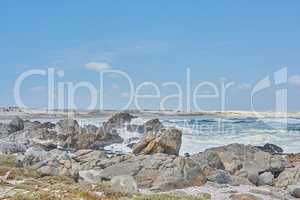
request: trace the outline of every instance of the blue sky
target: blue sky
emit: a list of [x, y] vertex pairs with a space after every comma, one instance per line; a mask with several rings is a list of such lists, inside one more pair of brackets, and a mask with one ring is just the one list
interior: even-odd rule
[[[160, 1], [123, 0], [107, 1], [98, 0], [76, 1], [19, 1], [9, 0], [0, 2], [0, 66], [2, 70], [0, 82], [1, 95], [0, 106], [15, 105], [13, 90], [16, 78], [26, 70], [53, 67], [65, 71], [65, 77], [59, 81], [89, 81], [97, 85], [99, 78], [98, 72], [85, 67], [90, 63], [105, 65], [112, 69], [119, 69], [129, 74], [133, 78], [135, 85], [144, 81], [152, 81], [160, 85], [166, 81], [175, 81], [184, 86], [187, 66], [192, 70], [192, 86], [203, 80], [218, 83], [220, 79], [237, 82], [235, 86], [230, 91], [227, 98], [227, 109], [248, 110], [251, 87], [261, 79], [284, 67], [288, 67], [289, 79], [289, 109], [293, 111], [300, 110], [300, 104], [297, 98], [300, 93], [300, 23], [300, 2], [295, 0], [287, 1], [254, 1], [245, 0], [237, 1], [203, 1], [199, 0], [181, 1], [172, 0]], [[44, 87], [46, 83], [45, 77], [30, 77], [22, 87], [22, 96], [27, 105], [34, 107], [45, 107], [47, 98], [47, 92]], [[111, 78], [107, 80], [106, 103], [105, 108], [116, 108], [126, 101], [126, 93], [127, 87], [124, 81]], [[274, 96], [271, 89], [259, 96], [256, 103], [258, 108], [262, 110], [271, 110]], [[84, 108], [89, 100], [86, 90], [78, 91], [77, 97], [78, 105]], [[205, 109], [219, 109], [219, 101], [203, 100], [201, 103]], [[156, 108], [157, 102], [148, 100], [143, 103], [145, 108]], [[162, 93], [167, 94], [172, 89], [165, 89]], [[170, 108], [177, 102], [170, 101]]]

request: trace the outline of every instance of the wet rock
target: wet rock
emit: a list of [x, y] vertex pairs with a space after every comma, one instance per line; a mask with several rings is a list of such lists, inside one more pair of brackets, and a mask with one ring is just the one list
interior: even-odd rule
[[126, 112], [120, 112], [122, 113], [117, 113], [110, 117], [107, 121], [107, 122], [104, 123], [104, 126], [106, 129], [117, 128], [123, 127], [126, 123], [130, 123], [132, 119], [137, 118], [132, 115]]
[[258, 185], [263, 186], [263, 185], [267, 185], [272, 186], [273, 184], [274, 179], [274, 175], [270, 172], [267, 172], [260, 174], [258, 179], [259, 179], [258, 181]]
[[133, 177], [131, 176], [125, 175], [121, 175], [123, 176], [116, 176], [111, 179], [111, 187], [113, 191], [118, 192], [124, 194], [133, 194], [138, 192], [138, 188], [136, 183]]
[[132, 132], [136, 132], [141, 133], [141, 134], [145, 132], [144, 126], [142, 125], [138, 125], [130, 124], [128, 125], [127, 126], [127, 131]]
[[145, 154], [143, 155], [158, 153], [163, 153], [171, 155], [178, 155], [181, 146], [182, 138], [182, 132], [177, 129], [172, 128], [168, 129], [162, 129], [158, 132], [148, 132], [146, 136], [142, 138], [140, 142], [137, 143], [133, 150], [134, 155], [135, 154]]
[[159, 119], [153, 119], [151, 120], [150, 120], [144, 123], [144, 128], [146, 133], [150, 131], [155, 131], [153, 132], [159, 131], [162, 127], [163, 129], [163, 126]]
[[263, 146], [258, 146], [256, 147], [263, 151], [271, 154], [281, 154], [283, 153], [283, 149], [282, 148], [278, 146], [273, 144], [268, 143]]

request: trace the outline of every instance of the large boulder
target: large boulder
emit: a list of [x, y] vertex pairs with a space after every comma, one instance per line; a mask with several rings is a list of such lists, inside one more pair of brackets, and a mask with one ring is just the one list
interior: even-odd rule
[[19, 117], [14, 117], [10, 123], [9, 124], [10, 129], [11, 127], [12, 132], [17, 132], [15, 131], [23, 130], [24, 128], [24, 121]]
[[142, 133], [140, 134], [146, 133], [150, 131], [154, 131], [155, 132], [160, 130], [163, 126], [159, 119], [152, 119], [147, 121], [142, 125], [131, 124], [127, 125], [127, 131], [131, 132], [135, 132]]
[[178, 155], [181, 146], [182, 140], [182, 132], [179, 130], [174, 128], [171, 128], [167, 129], [162, 129], [157, 132], [157, 131], [148, 132], [146, 136], [142, 138], [140, 142], [137, 143], [133, 150], [134, 155], [135, 154], [145, 154], [143, 155], [158, 153], [163, 153], [171, 155]]
[[120, 176], [116, 176], [112, 178], [111, 183], [111, 187], [114, 192], [118, 192], [124, 194], [131, 194], [138, 193], [138, 187], [133, 177], [131, 176], [126, 175], [122, 175]]
[[6, 124], [0, 123], [0, 138], [4, 138], [10, 135], [10, 134], [24, 129], [24, 122], [21, 118], [17, 117], [14, 117], [11, 121], [10, 123]]
[[155, 131], [153, 132], [159, 131], [162, 127], [163, 129], [163, 126], [159, 119], [152, 119], [150, 120], [145, 122], [144, 125], [143, 124], [146, 133], [150, 131]]
[[215, 153], [219, 156], [221, 160], [224, 165], [226, 171], [228, 171], [232, 174], [250, 178], [257, 177], [258, 180], [258, 175], [265, 172], [270, 172], [274, 175], [277, 175], [285, 169], [288, 165], [288, 161], [284, 156], [278, 155], [274, 155], [270, 154], [250, 145], [236, 144], [232, 144], [226, 146], [209, 149], [204, 152], [211, 152]]
[[287, 187], [289, 185], [295, 185], [300, 183], [300, 166], [297, 166], [293, 168], [288, 168], [283, 171], [277, 178], [275, 184], [276, 187]]
[[199, 165], [191, 159], [183, 157], [172, 156], [164, 154], [156, 154], [152, 155], [142, 155], [129, 157], [123, 161], [115, 164], [102, 170], [99, 176], [100, 179], [105, 180], [111, 180], [113, 177], [123, 175], [130, 175], [134, 177], [139, 187], [144, 188], [150, 188], [156, 190], [170, 190], [178, 188], [182, 188], [190, 186], [199, 186], [204, 184], [206, 180]]
[[48, 158], [37, 163], [29, 167], [36, 170], [42, 175], [45, 176], [67, 176], [73, 178], [74, 180], [78, 180], [79, 172], [79, 166], [76, 162], [75, 163], [67, 152], [56, 149], [50, 151], [49, 154]]
[[107, 129], [103, 127], [99, 128], [93, 125], [88, 125], [81, 128], [76, 120], [67, 119], [59, 121], [56, 125], [57, 138], [59, 146], [64, 148], [79, 149], [97, 149], [102, 148], [107, 145], [115, 143], [122, 143], [123, 139], [115, 132], [114, 133], [111, 129]]
[[41, 148], [37, 147], [29, 147], [24, 154], [23, 158], [22, 162], [21, 160], [23, 166], [31, 166], [39, 162], [46, 160], [51, 156], [48, 152]]
[[126, 123], [130, 123], [132, 119], [136, 118], [136, 117], [126, 112], [120, 112], [122, 113], [117, 113], [112, 116], [105, 122], [103, 124], [106, 129], [120, 128], [124, 126]]
[[51, 150], [56, 148], [57, 146], [57, 134], [54, 128], [56, 124], [48, 123], [42, 123], [44, 124], [33, 122], [26, 122], [26, 126], [25, 129], [11, 134], [9, 136], [7, 139], [12, 142], [16, 142], [20, 143], [29, 147], [34, 146], [36, 147], [40, 147], [46, 150]]

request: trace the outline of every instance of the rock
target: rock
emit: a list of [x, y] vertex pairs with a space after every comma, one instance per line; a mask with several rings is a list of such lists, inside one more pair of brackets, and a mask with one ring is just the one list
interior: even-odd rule
[[206, 152], [195, 154], [191, 156], [192, 159], [200, 164], [203, 168], [206, 167], [210, 167], [214, 169], [218, 169], [223, 170], [225, 169], [224, 165], [221, 159], [218, 154], [214, 152], [206, 151]]
[[72, 160], [70, 156], [67, 152], [56, 149], [55, 150], [51, 150], [49, 153], [49, 157], [45, 160], [43, 160], [37, 163], [30, 167], [36, 170], [44, 176], [67, 176], [76, 180], [78, 179], [79, 167], [77, 163]]
[[171, 128], [169, 129], [162, 129], [158, 132], [150, 132], [137, 143], [133, 150], [134, 155], [135, 154], [145, 154], [143, 155], [158, 153], [165, 153], [171, 155], [178, 155], [179, 153], [180, 148], [182, 140], [182, 132], [177, 129]]
[[223, 170], [218, 170], [212, 175], [207, 177], [208, 180], [219, 184], [230, 184], [232, 181], [231, 175], [227, 172]]
[[271, 154], [281, 154], [283, 153], [283, 149], [282, 148], [278, 146], [273, 144], [268, 143], [263, 146], [258, 146], [256, 147], [263, 151]]
[[13, 133], [24, 129], [24, 122], [21, 118], [17, 117], [13, 118], [9, 124], [6, 124], [0, 123], [0, 138], [5, 138], [9, 136], [9, 135]]
[[248, 174], [245, 176], [248, 176], [248, 180], [253, 184], [257, 186], [259, 183], [259, 175], [256, 173], [254, 173], [250, 174], [246, 172]]
[[122, 113], [117, 113], [110, 117], [107, 121], [107, 122], [104, 123], [104, 127], [107, 129], [115, 128], [119, 128], [123, 126], [127, 123], [130, 123], [133, 118], [137, 118], [135, 117], [130, 114], [126, 112], [120, 112]]
[[127, 131], [134, 132], [142, 133], [146, 133], [150, 131], [156, 132], [160, 130], [160, 129], [164, 127], [163, 126], [161, 122], [160, 123], [159, 119], [152, 119], [146, 122], [142, 125], [138, 125], [132, 124], [127, 125]]
[[273, 184], [274, 179], [274, 175], [270, 172], [266, 172], [264, 173], [259, 175], [258, 185], [263, 186], [263, 185], [267, 185], [272, 186]]
[[289, 154], [288, 157], [288, 161], [293, 164], [293, 163], [297, 163], [295, 164], [300, 163], [300, 154]]
[[163, 129], [163, 126], [159, 119], [152, 119], [144, 123], [144, 127], [146, 134], [149, 131], [155, 131], [153, 132], [159, 131], [162, 127]]
[[37, 147], [37, 146], [42, 148], [45, 150], [51, 150], [57, 147], [57, 141], [56, 143], [57, 136], [56, 132], [53, 127], [47, 127], [50, 125], [47, 123], [43, 124], [40, 124], [36, 126], [30, 126], [25, 129], [21, 131], [16, 132], [9, 135], [8, 140], [12, 142], [16, 142], [20, 143], [29, 147], [33, 146]]
[[110, 145], [114, 143], [122, 143], [123, 139], [118, 135], [113, 132], [113, 130], [104, 128], [104, 127], [99, 128], [92, 125], [88, 125], [82, 128], [78, 124], [77, 120], [66, 119], [68, 120], [63, 120], [59, 121], [56, 125], [57, 137], [58, 142], [60, 147], [67, 149], [100, 149], [105, 146]]
[[26, 147], [24, 145], [14, 142], [9, 142], [1, 140], [0, 141], [0, 153], [4, 154], [8, 154], [21, 153], [26, 151]]
[[136, 183], [133, 177], [131, 176], [125, 175], [121, 175], [123, 176], [116, 176], [111, 179], [111, 187], [113, 191], [118, 192], [124, 194], [131, 194], [138, 193], [138, 188]]
[[141, 133], [141, 134], [145, 132], [144, 126], [142, 125], [138, 125], [130, 124], [128, 125], [127, 126], [127, 131], [132, 132], [136, 132]]
[[300, 198], [300, 187], [296, 187], [298, 188], [294, 188], [290, 193], [293, 197], [298, 198]]
[[262, 151], [259, 149], [250, 145], [236, 144], [232, 144], [226, 146], [209, 149], [204, 152], [214, 152], [219, 156], [223, 163], [226, 171], [228, 171], [232, 174], [238, 174], [241, 172], [246, 173], [249, 175], [262, 173], [268, 171], [274, 174], [282, 172], [288, 164], [287, 160], [284, 156], [280, 155], [273, 155], [269, 153]]
[[195, 162], [189, 158], [172, 156], [164, 154], [154, 154], [152, 155], [143, 155], [128, 157], [123, 161], [114, 164], [102, 170], [99, 177], [104, 180], [110, 180], [115, 176], [126, 175], [130, 175], [134, 177], [139, 187], [144, 188], [151, 188], [156, 190], [160, 190], [164, 191], [169, 190], [191, 186], [200, 186], [204, 184], [206, 180], [199, 165]]
[[292, 168], [288, 168], [281, 172], [279, 176], [277, 177], [275, 185], [277, 187], [287, 187], [289, 185], [295, 185], [299, 183], [300, 181], [300, 166], [299, 166]]
[[84, 182], [96, 184], [96, 183], [100, 181], [99, 180], [98, 175], [99, 177], [100, 172], [96, 170], [81, 170], [83, 171], [79, 171], [79, 181], [83, 181]]
[[80, 170], [85, 170], [98, 169], [102, 169], [99, 163], [104, 159], [106, 159], [107, 158], [104, 152], [97, 150], [79, 150], [74, 153], [70, 155], [73, 160], [77, 162], [80, 168]]
[[24, 122], [21, 118], [17, 117], [16, 117], [14, 118], [13, 118], [11, 122], [10, 121], [9, 126], [12, 132], [16, 132], [24, 129]]
[[41, 161], [48, 159], [50, 155], [48, 152], [41, 148], [37, 147], [29, 147], [24, 154], [23, 160], [21, 161], [23, 166], [30, 166], [35, 164]]
[[230, 199], [233, 200], [263, 200], [262, 198], [255, 196], [251, 194], [234, 194], [230, 196]]

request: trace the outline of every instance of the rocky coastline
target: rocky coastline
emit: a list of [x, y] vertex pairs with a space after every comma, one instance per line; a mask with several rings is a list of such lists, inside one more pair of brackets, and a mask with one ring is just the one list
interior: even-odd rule
[[[201, 199], [218, 199], [249, 200], [272, 199], [295, 199], [300, 198], [300, 154], [285, 154], [281, 148], [272, 144], [267, 144], [263, 146], [255, 146], [239, 144], [232, 144], [225, 146], [208, 149], [193, 155], [180, 156], [179, 152], [182, 141], [182, 131], [176, 128], [164, 127], [158, 119], [152, 119], [140, 126], [130, 125], [131, 120], [136, 116], [126, 112], [113, 114], [101, 127], [90, 125], [81, 127], [75, 119], [64, 119], [55, 123], [24, 120], [18, 117], [13, 118], [9, 123], [0, 123], [0, 199]], [[105, 146], [123, 142], [123, 138], [119, 136], [118, 129], [126, 127], [127, 131], [136, 131], [143, 135], [139, 141], [130, 145], [133, 153], [125, 154], [112, 154], [104, 150]]]

